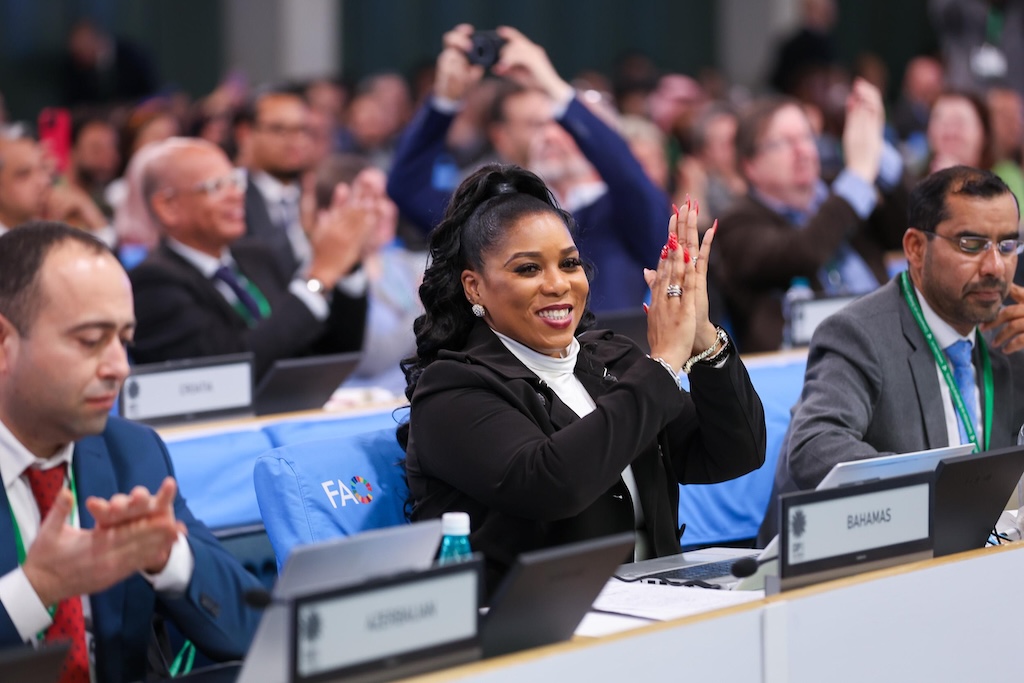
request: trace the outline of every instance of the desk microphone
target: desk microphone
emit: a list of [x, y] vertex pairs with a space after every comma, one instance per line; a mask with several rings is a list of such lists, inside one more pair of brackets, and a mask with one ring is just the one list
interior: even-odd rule
[[760, 560], [753, 557], [743, 557], [738, 559], [731, 565], [730, 572], [736, 578], [744, 578], [754, 575], [763, 564], [776, 560], [778, 556], [774, 556]]
[[243, 592], [243, 600], [247, 606], [257, 609], [264, 609], [274, 603], [277, 602], [269, 591], [261, 587], [259, 588], [252, 588], [248, 589]]

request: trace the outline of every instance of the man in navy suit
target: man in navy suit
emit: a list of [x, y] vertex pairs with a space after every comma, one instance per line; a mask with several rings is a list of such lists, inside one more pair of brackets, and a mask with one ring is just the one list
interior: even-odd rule
[[0, 518], [0, 647], [21, 646], [41, 640], [63, 639], [72, 642], [61, 681], [90, 681], [112, 682], [141, 680], [146, 674], [146, 656], [154, 613], [166, 617], [208, 657], [235, 660], [246, 653], [259, 616], [241, 603], [244, 591], [260, 586], [217, 542], [203, 524], [193, 517], [177, 490], [166, 446], [152, 430], [107, 416], [129, 369], [125, 352], [136, 327], [128, 275], [105, 246], [86, 234], [59, 223], [31, 223], [0, 237]]

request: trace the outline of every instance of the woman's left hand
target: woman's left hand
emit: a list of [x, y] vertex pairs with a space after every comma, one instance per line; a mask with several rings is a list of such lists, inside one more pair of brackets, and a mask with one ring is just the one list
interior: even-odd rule
[[695, 306], [696, 328], [693, 347], [691, 355], [698, 355], [717, 342], [717, 329], [709, 319], [709, 305], [707, 285], [708, 266], [712, 242], [717, 231], [717, 219], [705, 233], [703, 243], [699, 242], [696, 216], [699, 212], [699, 204], [694, 203], [694, 220], [685, 222], [685, 231], [681, 230], [681, 236], [689, 252], [699, 254], [694, 263], [695, 285]]

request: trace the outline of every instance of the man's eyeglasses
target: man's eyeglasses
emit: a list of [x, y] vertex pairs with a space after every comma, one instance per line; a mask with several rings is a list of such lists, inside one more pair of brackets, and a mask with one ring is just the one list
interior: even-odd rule
[[930, 231], [923, 231], [929, 238], [936, 237], [946, 240], [956, 245], [962, 253], [970, 255], [978, 255], [989, 251], [994, 245], [999, 254], [1005, 257], [1015, 254], [1020, 254], [1024, 249], [1024, 241], [1017, 239], [1007, 239], [996, 241], [980, 236], [947, 237]]
[[[242, 169], [235, 169], [230, 173], [223, 176], [208, 179], [195, 184], [186, 190], [199, 194], [203, 194], [209, 197], [219, 196], [228, 189], [232, 189], [244, 192], [246, 184], [246, 172]], [[172, 196], [181, 191], [173, 188], [166, 188], [161, 191], [168, 196]]]
[[258, 123], [253, 127], [275, 137], [301, 136], [306, 137], [310, 136], [312, 133], [311, 127], [307, 125], [290, 125], [278, 123]]

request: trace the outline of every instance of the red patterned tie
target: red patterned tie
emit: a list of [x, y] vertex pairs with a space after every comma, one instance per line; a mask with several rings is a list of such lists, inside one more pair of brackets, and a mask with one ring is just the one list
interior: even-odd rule
[[[88, 653], [86, 647], [84, 618], [80, 596], [74, 596], [59, 602], [53, 615], [53, 623], [46, 632], [45, 641], [70, 641], [71, 647], [65, 660], [59, 683], [89, 683], [90, 679]], [[57, 466], [44, 470], [31, 468], [25, 471], [34, 497], [39, 508], [41, 520], [46, 518], [64, 484], [67, 465], [63, 463]]]

